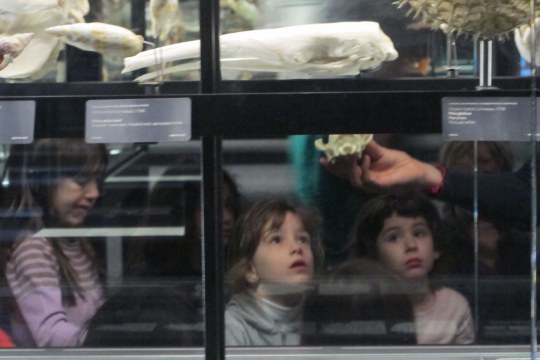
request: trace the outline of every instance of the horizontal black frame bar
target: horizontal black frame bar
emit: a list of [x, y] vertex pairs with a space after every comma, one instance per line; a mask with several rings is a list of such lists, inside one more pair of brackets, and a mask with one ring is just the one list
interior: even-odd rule
[[[499, 79], [501, 90], [475, 90], [475, 79], [396, 80], [392, 81], [368, 80], [377, 90], [362, 90], [366, 85], [365, 79], [354, 81], [302, 81], [236, 82], [222, 83], [232, 91], [216, 94], [193, 93], [198, 90], [198, 83], [167, 83], [160, 87], [159, 95], [149, 95], [148, 87], [132, 83], [113, 83], [11, 84], [7, 87], [0, 86], [0, 100], [35, 100], [37, 104], [35, 137], [84, 137], [85, 106], [88, 100], [105, 99], [188, 97], [192, 100], [192, 130], [193, 138], [218, 135], [227, 138], [267, 138], [298, 134], [355, 133], [441, 133], [441, 101], [443, 97], [454, 96], [473, 97], [477, 96], [516, 97], [529, 97], [532, 91], [527, 88], [531, 78]], [[332, 91], [339, 88], [348, 88], [348, 90]]]

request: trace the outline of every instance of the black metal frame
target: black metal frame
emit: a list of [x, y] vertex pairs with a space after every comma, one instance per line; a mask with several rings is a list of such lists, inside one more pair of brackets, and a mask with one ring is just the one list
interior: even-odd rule
[[451, 96], [466, 96], [527, 97], [531, 95], [530, 78], [503, 78], [493, 80], [499, 90], [479, 91], [475, 89], [478, 79], [402, 79], [384, 80], [362, 79], [338, 80], [220, 82], [215, 93], [198, 93], [200, 84], [188, 82], [166, 83], [159, 87], [159, 94], [150, 94], [148, 86], [131, 83], [74, 83], [52, 84], [0, 84], [0, 100], [36, 100], [36, 137], [84, 137], [85, 101], [97, 99], [113, 99], [145, 97], [189, 97], [192, 102], [192, 138], [217, 136], [225, 138], [267, 138], [298, 134], [353, 133], [441, 133], [441, 98]]
[[192, 101], [192, 137], [202, 139], [204, 242], [204, 273], [206, 328], [205, 359], [225, 359], [223, 305], [223, 247], [221, 241], [221, 185], [222, 153], [221, 143], [223, 138], [247, 138], [278, 137], [296, 134], [353, 133], [441, 133], [441, 98], [449, 96], [510, 96], [531, 97], [531, 78], [497, 78], [492, 82], [499, 90], [477, 91], [478, 78], [446, 79], [380, 79], [361, 77], [350, 79], [315, 80], [237, 81], [224, 81], [220, 80], [219, 57], [219, 0], [200, 0], [201, 27], [201, 82], [167, 82], [157, 86], [132, 83], [74, 82], [58, 84], [0, 84], [0, 100], [35, 100], [37, 104], [35, 137], [84, 137], [85, 102], [91, 99], [147, 97], [189, 97]]

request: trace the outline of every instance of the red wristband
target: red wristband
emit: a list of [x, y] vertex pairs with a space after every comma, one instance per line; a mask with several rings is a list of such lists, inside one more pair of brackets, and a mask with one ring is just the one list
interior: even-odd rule
[[446, 177], [447, 173], [447, 171], [446, 167], [441, 164], [437, 163], [435, 164], [431, 164], [439, 171], [440, 171], [442, 178], [440, 182], [439, 183], [432, 186], [428, 193], [428, 195], [433, 197], [434, 196], [438, 195], [441, 191], [443, 187], [444, 181]]

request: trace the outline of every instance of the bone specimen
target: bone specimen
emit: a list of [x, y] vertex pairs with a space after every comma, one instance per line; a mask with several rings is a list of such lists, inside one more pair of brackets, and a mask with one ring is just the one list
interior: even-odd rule
[[328, 142], [324, 143], [322, 139], [315, 140], [314, 144], [317, 149], [324, 152], [327, 158], [331, 160], [336, 157], [345, 155], [356, 154], [361, 157], [363, 151], [367, 145], [373, 138], [373, 134], [332, 134], [328, 136]]
[[33, 33], [24, 33], [22, 34], [17, 34], [9, 36], [4, 35], [0, 35], [0, 70], [1, 70], [8, 66], [10, 62], [18, 56], [28, 44], [33, 37]]
[[50, 10], [60, 6], [60, 0], [0, 0], [0, 10], [4, 11], [16, 13], [37, 13], [43, 11]]
[[54, 26], [44, 30], [48, 33], [57, 36], [63, 41], [71, 45], [87, 51], [93, 51], [106, 55], [116, 57], [123, 57], [135, 55], [141, 51], [143, 46], [143, 37], [134, 33], [128, 29], [118, 26], [97, 22], [92, 23], [82, 23]]
[[88, 0], [0, 0], [0, 34], [7, 36], [26, 33], [34, 33], [33, 37], [19, 55], [10, 62], [5, 68], [0, 71], [0, 78], [15, 80], [36, 80], [46, 75], [57, 62], [58, 55], [62, 49], [63, 45], [56, 36], [51, 35], [44, 31], [46, 28], [72, 22], [80, 21], [89, 10]]
[[258, 22], [261, 16], [256, 0], [220, 0], [220, 7], [222, 15], [222, 20], [220, 24], [223, 33], [227, 33], [250, 30], [253, 30]]
[[[297, 72], [309, 74], [340, 75], [355, 75], [363, 71], [375, 70], [385, 61], [395, 60], [398, 55], [391, 40], [381, 29], [378, 23], [367, 21], [301, 25], [274, 29], [265, 29], [237, 32], [220, 36], [221, 69], [276, 72]], [[144, 51], [134, 56], [124, 59], [124, 73], [147, 67], [179, 61], [183, 63], [146, 74], [135, 80], [144, 81], [155, 79], [161, 75], [199, 69], [200, 42], [195, 40]]]
[[20, 54], [7, 65], [4, 69], [0, 71], [0, 77], [7, 79], [22, 79], [33, 80], [38, 79], [47, 73], [55, 63], [62, 46], [59, 40], [43, 31], [47, 27], [53, 26], [62, 23], [66, 21], [66, 17], [61, 8], [55, 6], [55, 8], [36, 13], [30, 13], [26, 14], [22, 13], [3, 13], [7, 18], [13, 18], [13, 22], [5, 30], [3, 34], [5, 35], [25, 33], [34, 33], [33, 37]]
[[[532, 60], [531, 51], [531, 37], [532, 33], [530, 25], [522, 25], [514, 31], [514, 38], [516, 46], [520, 54], [529, 64]], [[536, 46], [535, 61], [537, 65], [540, 64], [540, 42], [539, 36], [540, 18], [535, 19], [536, 42]]]
[[150, 0], [151, 23], [152, 31], [155, 37], [158, 39], [160, 44], [169, 44], [181, 42], [185, 39], [185, 27], [182, 19], [182, 15], [178, 1], [179, 0]]

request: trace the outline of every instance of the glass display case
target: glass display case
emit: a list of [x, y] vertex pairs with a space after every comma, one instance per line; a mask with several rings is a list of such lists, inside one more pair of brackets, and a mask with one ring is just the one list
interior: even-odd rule
[[[15, 1], [0, 3], [0, 169], [2, 173], [0, 230], [2, 281], [0, 329], [6, 338], [1, 358], [156, 358], [174, 359], [298, 358], [307, 359], [430, 358], [467, 359], [536, 358], [537, 130], [536, 70], [536, 1], [530, 0], [131, 0]], [[293, 227], [295, 248], [289, 252], [305, 254], [289, 261], [285, 251], [273, 259], [284, 263], [285, 285], [274, 279], [267, 280], [259, 262], [274, 249], [258, 250], [265, 244], [286, 244]], [[249, 218], [271, 200], [282, 201], [277, 220]], [[394, 156], [402, 160], [388, 185], [376, 182]], [[254, 302], [256, 317], [241, 321], [234, 317], [243, 302]], [[401, 264], [395, 270], [383, 249], [400, 247]], [[394, 206], [382, 219], [371, 218], [377, 201]], [[374, 142], [366, 149], [357, 134], [373, 135]], [[271, 329], [254, 330], [273, 315]], [[350, 178], [371, 166], [371, 177]], [[242, 244], [250, 233], [256, 233], [254, 245]]]

